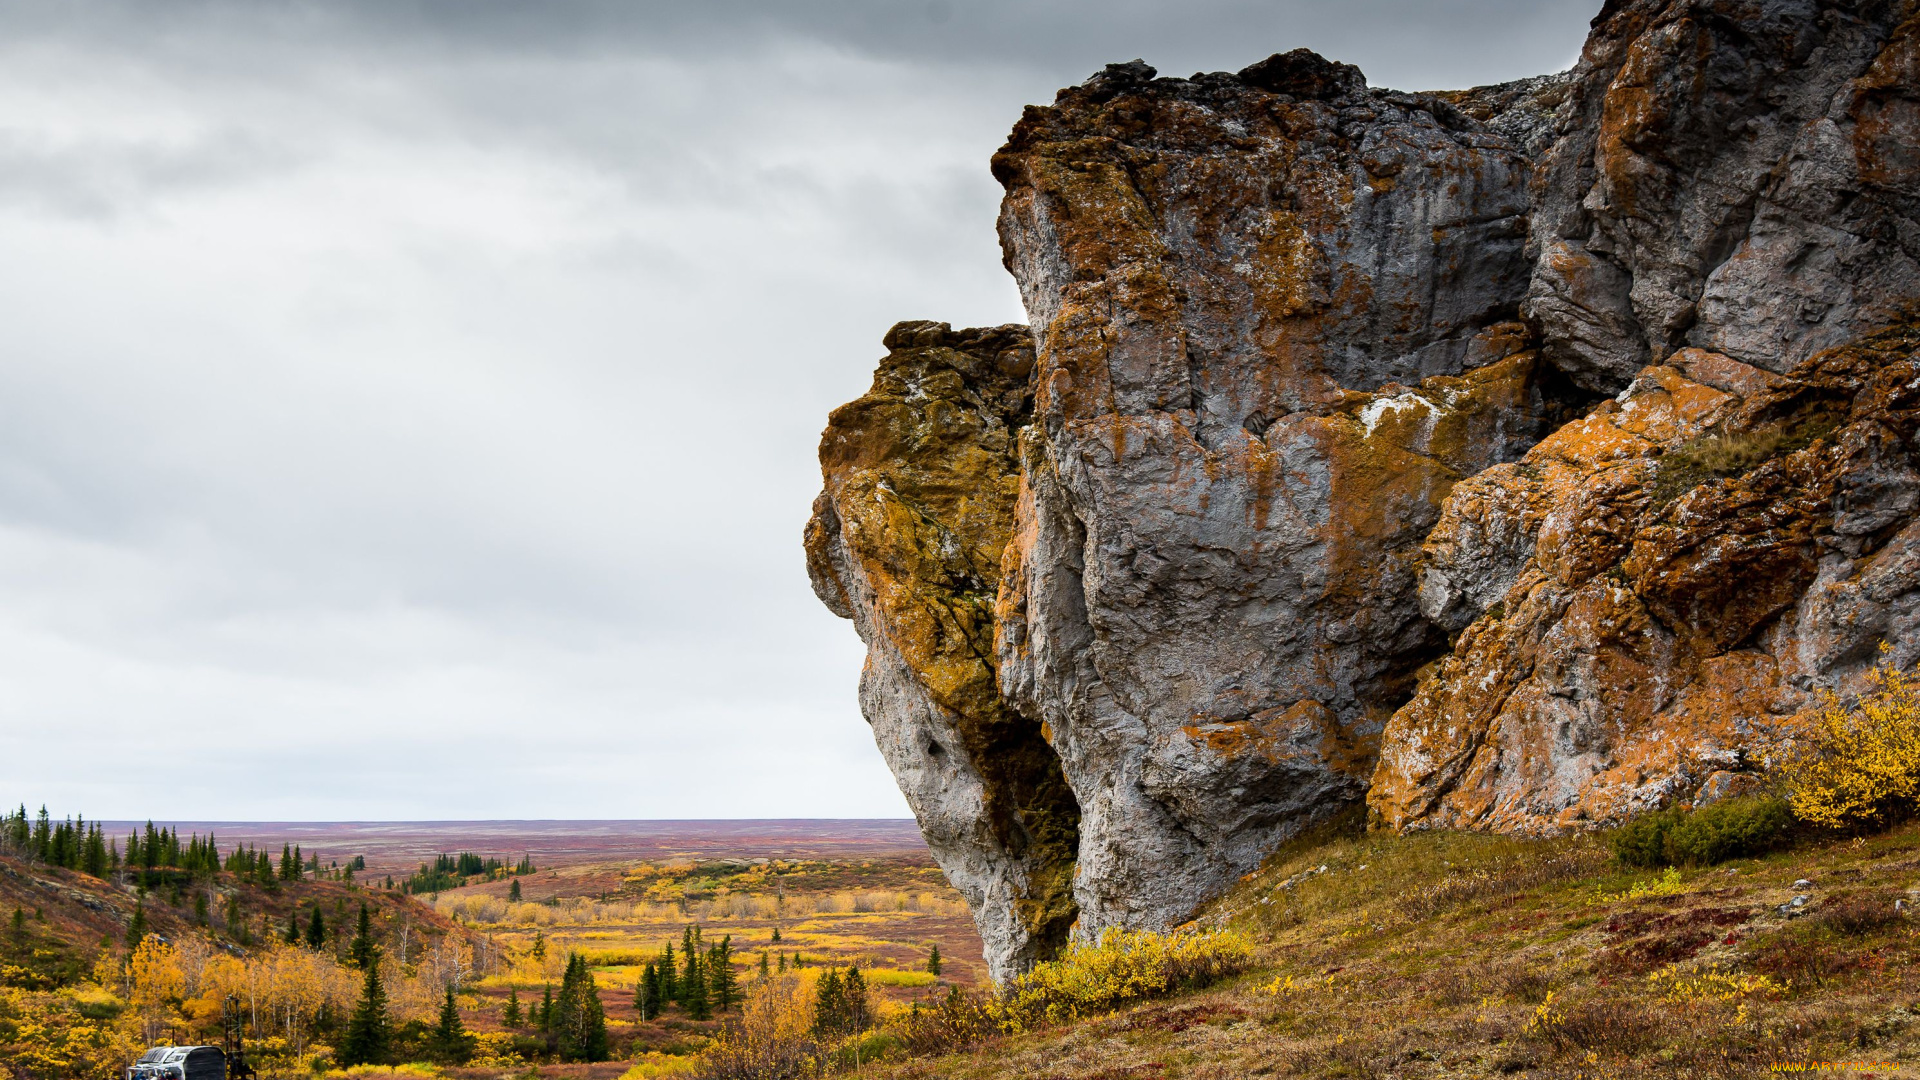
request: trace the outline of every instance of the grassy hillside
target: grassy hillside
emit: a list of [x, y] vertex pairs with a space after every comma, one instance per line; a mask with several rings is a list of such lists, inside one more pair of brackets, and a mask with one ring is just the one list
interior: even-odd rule
[[1247, 931], [1261, 946], [1261, 965], [1228, 984], [1035, 1034], [996, 1038], [960, 1053], [893, 1063], [870, 1072], [894, 1078], [1033, 1077], [1057, 1080], [1278, 1077], [1752, 1077], [1841, 1061], [1853, 1075], [1920, 1076], [1920, 923], [1903, 910], [1920, 897], [1920, 825], [1869, 837], [1804, 843], [1782, 853], [1695, 870], [1631, 871], [1618, 866], [1603, 837], [1535, 841], [1466, 834], [1365, 835], [1348, 823], [1297, 842], [1239, 885], [1202, 922]]

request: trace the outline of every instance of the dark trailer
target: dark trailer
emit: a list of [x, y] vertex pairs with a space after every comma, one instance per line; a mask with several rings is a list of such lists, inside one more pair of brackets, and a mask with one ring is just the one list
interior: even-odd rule
[[168, 1046], [151, 1048], [134, 1064], [126, 1070], [126, 1080], [227, 1080], [227, 1059], [222, 1049], [214, 1046]]

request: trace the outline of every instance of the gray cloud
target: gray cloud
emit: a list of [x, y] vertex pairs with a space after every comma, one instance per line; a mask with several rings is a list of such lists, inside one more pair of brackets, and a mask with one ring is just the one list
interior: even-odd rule
[[[400, 3], [0, 4], [0, 404], [0, 793], [108, 817], [466, 817], [905, 814], [856, 710], [859, 644], [806, 590], [798, 536], [818, 480], [812, 450], [827, 409], [863, 391], [885, 326], [909, 316], [980, 325], [1021, 318], [993, 236], [997, 192], [985, 163], [1022, 107], [1114, 60], [1142, 56], [1170, 73], [1232, 68], [1301, 43], [1363, 65], [1377, 85], [1461, 86], [1566, 66], [1591, 11], [1561, 2], [1139, 3]], [[131, 789], [116, 765], [213, 764], [177, 785]]]

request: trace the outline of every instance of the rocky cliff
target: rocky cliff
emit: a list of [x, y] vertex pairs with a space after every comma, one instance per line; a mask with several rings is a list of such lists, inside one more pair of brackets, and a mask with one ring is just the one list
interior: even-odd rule
[[1609, 1], [1573, 72], [1473, 90], [1417, 95], [1370, 88], [1358, 69], [1295, 50], [1240, 71], [1166, 80], [1141, 63], [1114, 65], [1023, 116], [991, 165], [1006, 190], [999, 232], [1032, 325], [960, 332], [929, 322], [895, 326], [872, 392], [833, 414], [820, 451], [826, 484], [806, 537], [815, 590], [870, 646], [861, 703], [936, 853], [974, 905], [997, 975], [1014, 973], [1073, 933], [1178, 923], [1303, 827], [1366, 800], [1380, 825], [1543, 832], [1595, 826], [1678, 799], [1709, 798], [1749, 782], [1812, 691], [1850, 687], [1884, 641], [1911, 660], [1920, 558], [1909, 383], [1920, 384], [1907, 317], [1920, 292], [1919, 24], [1909, 3]]

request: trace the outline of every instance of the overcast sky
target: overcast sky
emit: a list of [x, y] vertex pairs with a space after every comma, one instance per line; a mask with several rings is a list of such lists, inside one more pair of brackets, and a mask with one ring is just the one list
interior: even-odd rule
[[213, 819], [906, 816], [855, 702], [861, 646], [808, 590], [799, 536], [819, 480], [813, 450], [828, 409], [865, 391], [884, 329], [903, 317], [976, 325], [1022, 320], [1015, 289], [999, 264], [988, 159], [1022, 108], [1114, 61], [1142, 57], [1168, 75], [1231, 69], [1302, 44], [1363, 67], [1373, 84], [1412, 90], [1466, 86], [1562, 69], [1574, 60], [1596, 0], [1221, 2], [857, 0], [714, 2], [31, 3], [0, 3], [0, 798], [95, 816]]

